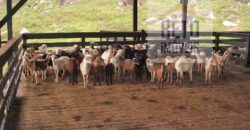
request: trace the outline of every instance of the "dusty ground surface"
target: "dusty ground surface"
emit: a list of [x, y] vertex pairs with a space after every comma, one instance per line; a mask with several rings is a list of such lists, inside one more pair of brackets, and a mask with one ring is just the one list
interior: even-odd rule
[[18, 90], [16, 102], [11, 115], [8, 130], [66, 130], [99, 129], [153, 129], [158, 130], [163, 129], [190, 130], [188, 129], [202, 130], [207, 129], [242, 130], [246, 130], [250, 128], [250, 71], [237, 68], [227, 67], [225, 74], [220, 80], [214, 80], [212, 84], [206, 85], [203, 81], [203, 76], [199, 76], [195, 73], [195, 81], [191, 84], [185, 83], [182, 85], [174, 85], [170, 86], [165, 84], [163, 89], [155, 88], [155, 84], [147, 82], [140, 82], [135, 85], [116, 82], [114, 86], [110, 87], [104, 86], [100, 86], [89, 89], [82, 88], [82, 82], [76, 86], [70, 86], [67, 79], [57, 84], [51, 78], [44, 82], [39, 86], [33, 85], [30, 80], [22, 79]]

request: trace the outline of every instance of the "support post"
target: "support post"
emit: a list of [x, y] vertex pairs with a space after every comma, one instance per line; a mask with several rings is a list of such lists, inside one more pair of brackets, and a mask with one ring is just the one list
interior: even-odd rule
[[[12, 16], [7, 22], [8, 37], [8, 40], [11, 40], [13, 37], [13, 29], [12, 20]], [[10, 14], [12, 9], [12, 0], [7, 0], [7, 5], [6, 3], [7, 7], [7, 14]]]
[[2, 79], [3, 75], [3, 68], [0, 62], [0, 79]]
[[181, 0], [182, 8], [182, 24], [183, 36], [184, 40], [186, 38], [187, 28], [187, 10], [188, 0]]
[[133, 3], [133, 29], [134, 33], [136, 31], [138, 31], [138, 0], [134, 0]]
[[246, 67], [250, 67], [250, 35], [248, 35], [247, 38], [247, 45], [246, 50], [247, 48], [246, 53]]
[[1, 27], [0, 30], [0, 49], [2, 45], [1, 46], [2, 42], [1, 31]]

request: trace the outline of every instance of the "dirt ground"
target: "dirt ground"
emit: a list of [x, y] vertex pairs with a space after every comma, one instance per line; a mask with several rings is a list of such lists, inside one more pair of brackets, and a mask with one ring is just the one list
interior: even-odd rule
[[204, 76], [194, 75], [194, 82], [190, 85], [187, 81], [182, 85], [169, 85], [165, 84], [163, 89], [156, 88], [155, 85], [146, 81], [135, 84], [127, 84], [116, 82], [112, 87], [102, 86], [93, 87], [89, 89], [84, 89], [81, 82], [76, 86], [69, 86], [68, 79], [64, 80], [57, 84], [51, 78], [44, 82], [39, 86], [35, 86], [29, 79], [27, 82], [23, 75], [18, 91], [16, 102], [9, 120], [8, 129], [13, 130], [71, 130], [94, 129], [109, 129], [114, 130], [121, 129], [128, 130], [132, 129], [155, 130], [167, 129], [180, 130], [202, 130], [206, 129], [211, 130], [245, 130], [250, 129], [250, 71], [239, 67], [233, 67], [227, 66], [225, 74], [220, 79], [216, 79], [210, 84], [204, 84]]

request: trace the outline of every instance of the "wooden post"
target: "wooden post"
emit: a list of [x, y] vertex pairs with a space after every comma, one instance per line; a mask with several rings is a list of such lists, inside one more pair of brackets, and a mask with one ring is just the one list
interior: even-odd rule
[[27, 40], [23, 35], [23, 49], [26, 50], [27, 48]]
[[215, 32], [214, 33], [215, 39], [214, 44], [215, 42], [215, 51], [218, 51], [219, 47], [220, 40], [220, 36], [219, 33]]
[[82, 48], [85, 48], [85, 37], [82, 37], [81, 40]]
[[143, 30], [141, 31], [142, 35], [142, 39], [141, 39], [144, 44], [146, 41], [146, 34], [145, 30]]
[[0, 29], [0, 49], [1, 47], [2, 42], [1, 31], [1, 27]]
[[[11, 17], [8, 21], [7, 24], [8, 36], [8, 40], [11, 40], [13, 37], [13, 30], [12, 19], [12, 15]], [[11, 14], [10, 13], [12, 9], [12, 0], [7, 0], [7, 5], [6, 3], [7, 7], [7, 14]]]
[[3, 68], [0, 62], [0, 79], [4, 78], [3, 77]]
[[187, 28], [187, 10], [188, 0], [181, 0], [182, 8], [182, 24], [183, 36], [184, 40], [186, 38]]
[[246, 50], [247, 48], [246, 53], [246, 67], [250, 67], [250, 35], [248, 35], [247, 38], [247, 45]]
[[134, 0], [133, 5], [133, 29], [134, 33], [136, 31], [138, 31], [138, 0]]

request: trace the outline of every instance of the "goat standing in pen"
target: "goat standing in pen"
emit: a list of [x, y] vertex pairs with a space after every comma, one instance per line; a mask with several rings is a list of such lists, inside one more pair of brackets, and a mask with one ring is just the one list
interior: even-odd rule
[[155, 67], [155, 73], [158, 84], [159, 89], [160, 88], [163, 88], [164, 74], [164, 65], [160, 64], [157, 64]]
[[63, 78], [65, 74], [65, 70], [67, 66], [69, 63], [69, 57], [65, 56], [63, 56], [59, 58], [56, 59], [56, 55], [52, 55], [51, 58], [51, 59], [53, 63], [53, 67], [56, 77], [55, 82], [58, 83], [59, 75], [59, 71], [62, 70], [63, 70], [63, 73], [61, 79]]
[[69, 83], [73, 85], [78, 83], [77, 76], [78, 78], [78, 69], [79, 71], [78, 66], [78, 62], [75, 58], [71, 58], [69, 59], [69, 63], [66, 67], [66, 69], [70, 74], [70, 78]]
[[229, 47], [224, 53], [223, 55], [218, 54], [220, 53], [215, 53], [212, 55], [214, 58], [216, 65], [217, 72], [218, 78], [219, 78], [222, 73], [223, 75], [224, 66], [225, 68], [225, 63], [231, 54], [232, 53], [236, 51], [237, 49], [237, 47]]
[[173, 75], [175, 67], [175, 65], [176, 61], [180, 58], [179, 57], [175, 57], [167, 56], [165, 59], [165, 63], [166, 69], [164, 78], [165, 77], [167, 77], [167, 83], [168, 83], [172, 84], [173, 82]]
[[191, 54], [191, 55], [196, 57], [197, 61], [198, 73], [204, 72], [203, 71], [205, 67], [206, 60], [206, 56], [205, 52], [194, 52], [192, 53]]
[[183, 76], [184, 72], [188, 72], [189, 73], [190, 81], [191, 82], [192, 82], [193, 76], [193, 68], [195, 61], [196, 63], [195, 59], [189, 58], [185, 56], [181, 56], [176, 62], [175, 64], [175, 68], [177, 72], [177, 83], [181, 84], [183, 79]]
[[214, 62], [216, 62], [213, 56], [209, 58], [206, 58], [205, 71], [205, 83], [211, 83], [211, 80], [212, 74], [215, 70], [216, 66], [216, 63]]
[[30, 59], [26, 62], [28, 63], [26, 64], [28, 68], [32, 75], [33, 83], [35, 80], [36, 85], [40, 84], [39, 78], [38, 77], [40, 72], [42, 76], [42, 80], [45, 80], [46, 78], [47, 65], [48, 63], [46, 59], [40, 59], [36, 60], [32, 59]]
[[123, 62], [125, 58], [125, 50], [123, 49], [119, 49], [114, 57], [111, 58], [111, 62], [114, 66], [115, 70], [115, 79], [117, 80], [121, 77], [122, 73], [122, 69], [124, 64]]
[[124, 61], [123, 76], [123, 80], [126, 76], [125, 75], [127, 71], [131, 77], [130, 80], [131, 82], [135, 82], [134, 81], [139, 79], [136, 75], [137, 70], [136, 72], [137, 68], [138, 70], [139, 63], [138, 59], [135, 58], [131, 59], [127, 59]]
[[93, 62], [92, 69], [94, 76], [94, 85], [95, 87], [97, 81], [99, 84], [100, 85], [101, 85], [101, 81], [104, 76], [104, 71], [105, 65], [103, 59], [102, 60], [101, 56], [96, 56], [98, 57], [94, 58]]
[[83, 77], [84, 88], [88, 87], [88, 83], [90, 71], [92, 66], [92, 60], [93, 56], [90, 54], [86, 54], [81, 64], [80, 65], [81, 72]]

